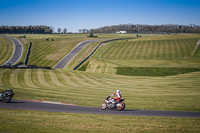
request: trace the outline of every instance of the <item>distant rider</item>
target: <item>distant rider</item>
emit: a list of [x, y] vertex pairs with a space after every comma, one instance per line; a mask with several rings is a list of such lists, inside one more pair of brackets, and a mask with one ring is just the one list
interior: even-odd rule
[[121, 90], [116, 90], [116, 93], [110, 95], [110, 96], [114, 96], [117, 95], [117, 97], [111, 98], [118, 102], [121, 100], [122, 96], [121, 92], [119, 91]]
[[2, 93], [1, 91], [0, 96], [0, 101], [1, 99], [3, 94]]

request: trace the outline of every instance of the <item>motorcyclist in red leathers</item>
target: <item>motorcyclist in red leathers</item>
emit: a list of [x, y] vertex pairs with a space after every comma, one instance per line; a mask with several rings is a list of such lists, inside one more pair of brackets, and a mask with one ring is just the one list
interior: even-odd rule
[[116, 90], [116, 93], [109, 95], [112, 96], [118, 95], [117, 96], [117, 97], [112, 98], [117, 102], [119, 102], [122, 97], [122, 95], [120, 91], [121, 90]]

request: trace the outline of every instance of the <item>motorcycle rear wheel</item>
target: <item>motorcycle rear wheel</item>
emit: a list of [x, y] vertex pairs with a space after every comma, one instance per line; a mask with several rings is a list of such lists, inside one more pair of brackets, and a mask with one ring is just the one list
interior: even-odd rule
[[115, 107], [118, 109], [116, 110], [124, 110], [125, 106], [125, 103], [121, 102], [120, 104], [122, 105], [120, 106]]
[[3, 99], [4, 102], [9, 103], [11, 100], [11, 96], [5, 96]]
[[101, 108], [102, 110], [106, 110], [107, 106], [108, 105], [104, 102], [103, 104], [102, 102]]

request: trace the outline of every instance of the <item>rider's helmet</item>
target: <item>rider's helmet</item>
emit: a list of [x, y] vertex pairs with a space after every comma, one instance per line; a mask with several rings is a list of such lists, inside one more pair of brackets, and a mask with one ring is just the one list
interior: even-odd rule
[[120, 93], [120, 90], [116, 90], [116, 93]]

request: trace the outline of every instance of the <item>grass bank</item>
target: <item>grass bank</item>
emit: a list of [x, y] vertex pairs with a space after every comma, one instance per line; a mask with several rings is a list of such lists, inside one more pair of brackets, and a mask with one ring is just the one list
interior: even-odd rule
[[0, 122], [1, 123], [0, 130], [4, 133], [27, 133], [44, 132], [53, 133], [58, 132], [56, 133], [77, 132], [103, 132], [107, 133], [114, 132], [126, 133], [131, 132], [139, 132], [160, 133], [160, 132], [164, 133], [191, 132], [199, 132], [200, 128], [200, 119], [190, 118], [175, 118], [153, 117], [148, 117], [126, 116], [120, 116], [104, 115], [82, 114], [65, 113], [32, 111], [31, 111], [1, 109], [0, 108], [0, 113], [1, 117]]
[[12, 44], [12, 42], [8, 39], [0, 36], [0, 65], [2, 65], [3, 64], [11, 58], [13, 53], [14, 53], [14, 48], [15, 50], [14, 44]]
[[29, 99], [40, 100], [43, 98], [48, 101], [54, 101], [72, 103], [83, 106], [99, 107], [106, 97], [107, 95], [112, 94], [117, 90], [115, 89], [121, 89], [122, 95], [126, 100], [127, 109], [139, 109], [162, 110], [167, 110], [200, 111], [199, 107], [200, 103], [199, 99], [200, 93], [199, 88], [200, 84], [199, 80], [200, 76], [200, 72], [192, 72], [190, 73], [172, 76], [158, 77], [148, 76], [150, 77], [140, 76], [128, 76], [105, 74], [99, 73], [99, 74], [80, 71], [52, 70], [44, 70], [40, 69], [36, 70], [4, 69], [0, 69], [0, 90], [13, 88], [15, 94], [14, 98], [21, 99]]
[[114, 70], [113, 72], [114, 67], [156, 67], [154, 68], [161, 67], [173, 67], [180, 68], [178, 67], [189, 68], [200, 68], [200, 48], [196, 51], [194, 55], [191, 54], [196, 44], [200, 37], [200, 35], [190, 34], [192, 35], [166, 35], [152, 36], [148, 35], [140, 38], [118, 41], [110, 42], [102, 45], [91, 59], [89, 64], [86, 70], [88, 72], [105, 73], [105, 72], [115, 74]]

